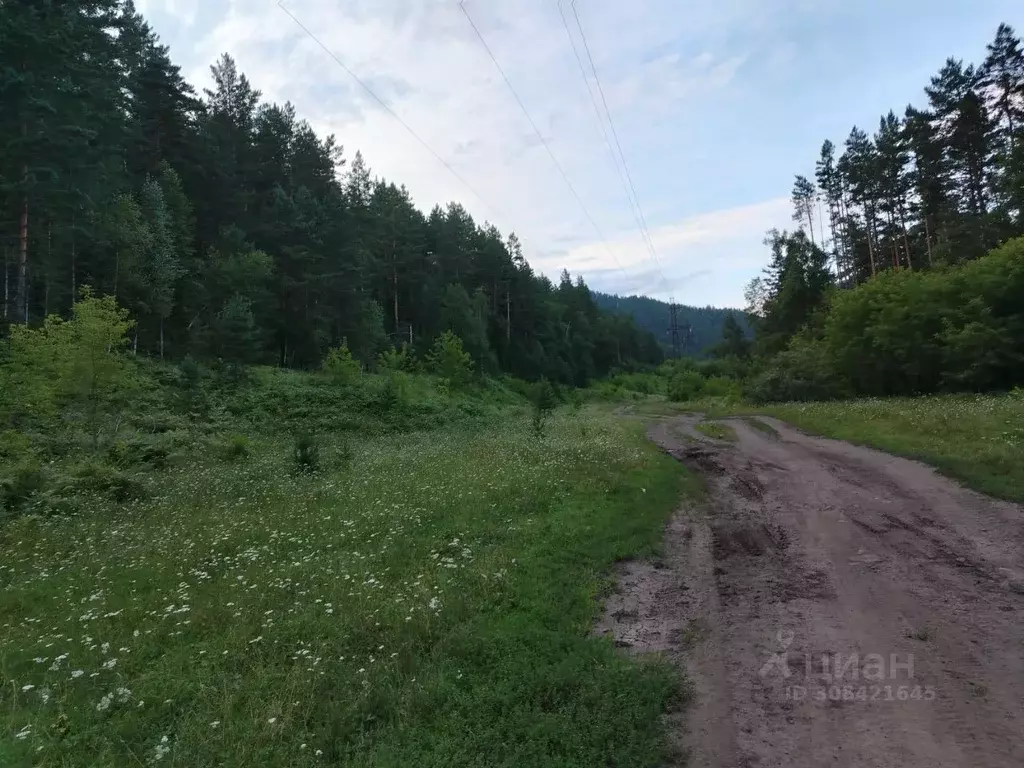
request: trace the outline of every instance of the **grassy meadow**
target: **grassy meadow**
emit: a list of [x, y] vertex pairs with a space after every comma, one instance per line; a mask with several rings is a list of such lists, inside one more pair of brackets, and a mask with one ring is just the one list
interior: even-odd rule
[[525, 406], [438, 398], [436, 405], [474, 415], [410, 431], [321, 429], [314, 472], [298, 472], [291, 434], [270, 431], [226, 442], [197, 441], [163, 468], [141, 476], [150, 490], [143, 498], [118, 502], [106, 494], [82, 495], [72, 515], [30, 512], [0, 524], [0, 765], [9, 766], [505, 766], [655, 766], [667, 756], [658, 714], [679, 703], [680, 684], [667, 664], [628, 658], [589, 631], [614, 561], [653, 550], [680, 494], [694, 487], [678, 465], [646, 443], [639, 425], [595, 407], [558, 409], [537, 437]]

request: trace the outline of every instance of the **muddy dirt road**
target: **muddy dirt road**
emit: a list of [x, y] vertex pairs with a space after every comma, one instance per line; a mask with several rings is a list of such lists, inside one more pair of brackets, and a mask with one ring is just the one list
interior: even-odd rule
[[668, 528], [665, 556], [661, 563], [630, 563], [599, 627], [636, 652], [662, 652], [684, 666], [694, 686], [694, 702], [677, 723], [679, 742], [691, 752], [690, 764], [703, 767], [834, 766], [986, 768], [1024, 766], [1024, 509], [965, 490], [923, 465], [845, 443], [806, 436], [781, 423], [766, 419], [774, 434], [729, 419], [739, 440], [730, 444], [709, 439], [693, 430], [697, 415], [661, 421], [648, 433], [662, 448], [704, 475], [710, 494], [704, 509], [680, 509]]

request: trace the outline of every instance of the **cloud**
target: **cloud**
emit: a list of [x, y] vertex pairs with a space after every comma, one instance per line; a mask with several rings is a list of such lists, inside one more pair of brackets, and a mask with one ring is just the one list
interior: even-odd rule
[[548, 269], [566, 269], [590, 273], [595, 288], [618, 293], [637, 291], [661, 298], [673, 296], [682, 303], [701, 305], [742, 306], [744, 285], [759, 273], [766, 261], [765, 234], [771, 228], [783, 228], [790, 224], [791, 201], [781, 197], [749, 205], [698, 214], [675, 223], [650, 230], [651, 241], [659, 257], [661, 269], [654, 268], [654, 260], [639, 234], [625, 236], [609, 242], [607, 247], [602, 243], [589, 242], [570, 249], [562, 255], [550, 255], [544, 262]]
[[[350, 158], [358, 148], [375, 174], [405, 185], [420, 208], [457, 199], [481, 222], [489, 220], [506, 232], [516, 230], [534, 267], [555, 278], [563, 264], [611, 286], [612, 275], [641, 270], [649, 257], [635, 232], [634, 216], [606, 145], [555, 0], [468, 0], [464, 3], [610, 247], [606, 247], [515, 101], [455, 0], [290, 0], [283, 6], [365, 83], [469, 184], [460, 181], [365, 91], [273, 0], [207, 0], [201, 7], [202, 20], [171, 51], [188, 78], [201, 88], [210, 86], [209, 65], [223, 52], [229, 52], [267, 101], [288, 102], [322, 134], [334, 133]], [[742, 34], [760, 34], [769, 20], [799, 0], [783, 0], [770, 12], [754, 0], [723, 0], [681, 13], [676, 0], [594, 0], [576, 5], [635, 183], [667, 274], [677, 261], [716, 247], [698, 234], [716, 223], [697, 213], [695, 205], [723, 205], [724, 201], [682, 199], [672, 187], [696, 153], [665, 155], [665, 142], [686, 134], [687, 126], [697, 125], [753, 66]], [[145, 8], [193, 20], [198, 0], [145, 0]], [[569, 0], [562, 0], [573, 41], [585, 57]], [[649, 290], [665, 289], [656, 279], [643, 279]], [[710, 276], [688, 278], [705, 285]], [[696, 272], [692, 263], [678, 274]]]
[[194, 24], [197, 16], [199, 0], [136, 0], [135, 4], [138, 11], [148, 17], [161, 13], [174, 17], [185, 26], [190, 26]]

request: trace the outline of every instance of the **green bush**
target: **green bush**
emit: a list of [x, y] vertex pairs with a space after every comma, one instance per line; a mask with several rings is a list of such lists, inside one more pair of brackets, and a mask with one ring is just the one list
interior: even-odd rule
[[558, 399], [554, 388], [548, 380], [543, 379], [533, 386], [531, 396], [531, 424], [534, 435], [539, 439], [543, 437], [547, 418], [557, 405]]
[[31, 459], [23, 461], [15, 466], [4, 476], [0, 477], [0, 507], [8, 511], [14, 511], [21, 507], [44, 489], [45, 483], [45, 477], [40, 463], [36, 460]]
[[705, 397], [714, 397], [737, 401], [742, 398], [742, 388], [740, 382], [734, 379], [721, 376], [713, 376], [704, 380], [701, 395]]
[[293, 459], [297, 469], [301, 472], [306, 473], [316, 472], [319, 468], [320, 462], [320, 446], [315, 437], [309, 433], [303, 433], [297, 436], [293, 449]]
[[449, 330], [445, 332], [436, 340], [428, 359], [431, 370], [441, 378], [450, 390], [457, 391], [466, 389], [472, 381], [473, 363], [471, 356], [464, 349], [461, 339]]
[[341, 345], [329, 350], [322, 364], [322, 369], [338, 383], [345, 386], [351, 386], [359, 382], [362, 372], [359, 362], [354, 359], [346, 341], [344, 339]]
[[70, 482], [65, 483], [62, 495], [66, 496], [85, 491], [102, 494], [117, 502], [123, 502], [145, 498], [147, 494], [146, 486], [138, 479], [113, 467], [94, 460], [89, 460], [80, 464], [72, 470]]
[[405, 375], [397, 371], [392, 371], [375, 379], [368, 389], [368, 399], [367, 404], [371, 412], [378, 416], [383, 417], [403, 405], [407, 398], [407, 383], [405, 379]]
[[667, 395], [670, 400], [676, 402], [684, 402], [698, 398], [703, 392], [705, 380], [696, 370], [688, 369], [675, 372], [669, 381]]
[[169, 462], [170, 450], [166, 444], [152, 440], [136, 439], [120, 440], [110, 445], [107, 451], [108, 460], [115, 466], [122, 469], [136, 466], [145, 465], [155, 469], [165, 468]]
[[771, 360], [770, 367], [756, 375], [748, 382], [745, 393], [746, 397], [754, 403], [830, 400], [848, 396], [850, 390], [838, 374], [825, 346], [821, 342], [809, 341], [797, 337], [791, 343], [788, 349], [777, 355]]
[[250, 442], [247, 436], [235, 433], [229, 436], [223, 445], [222, 451], [225, 458], [230, 461], [236, 461], [248, 457], [250, 452]]
[[70, 321], [51, 314], [38, 329], [23, 325], [12, 326], [0, 369], [0, 418], [14, 419], [29, 418], [44, 423], [52, 422], [60, 415], [60, 425], [77, 424], [88, 437], [94, 449], [98, 448], [104, 428], [118, 422], [140, 384], [137, 364], [127, 355], [128, 333], [134, 325], [125, 309], [119, 307], [113, 297], [95, 297], [88, 288], [83, 288], [80, 297], [74, 304]]
[[377, 359], [377, 369], [382, 372], [401, 372], [410, 373], [415, 372], [417, 366], [415, 358], [412, 351], [407, 344], [403, 344], [400, 349], [391, 347], [380, 353]]
[[8, 461], [19, 459], [29, 452], [31, 444], [29, 438], [22, 432], [14, 430], [0, 430], [0, 465], [6, 460]]
[[886, 271], [851, 290], [836, 294], [824, 325], [823, 340], [838, 375], [855, 393], [869, 395], [921, 394], [936, 391], [1006, 389], [1024, 380], [1024, 275], [1024, 238], [1018, 238], [978, 259], [951, 268], [912, 272], [906, 270]]
[[192, 357], [186, 357], [178, 367], [178, 381], [180, 393], [180, 400], [182, 411], [187, 415], [202, 416], [206, 414], [207, 404], [202, 387], [202, 370], [197, 362]]

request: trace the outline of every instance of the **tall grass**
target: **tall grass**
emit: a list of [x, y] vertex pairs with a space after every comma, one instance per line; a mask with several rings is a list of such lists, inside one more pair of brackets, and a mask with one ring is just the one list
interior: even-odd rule
[[323, 430], [319, 473], [293, 473], [291, 435], [253, 433], [243, 461], [227, 461], [214, 450], [175, 462], [154, 481], [154, 496], [119, 504], [99, 496], [74, 518], [24, 515], [0, 526], [0, 765], [9, 766], [400, 766], [654, 766], [666, 756], [657, 718], [677, 691], [668, 667], [628, 659], [589, 632], [599, 593], [614, 561], [655, 547], [682, 484], [679, 466], [647, 445], [635, 425], [592, 410], [551, 417], [544, 442], [533, 439], [526, 410], [507, 410], [500, 430], [452, 425], [428, 432], [350, 436]]

